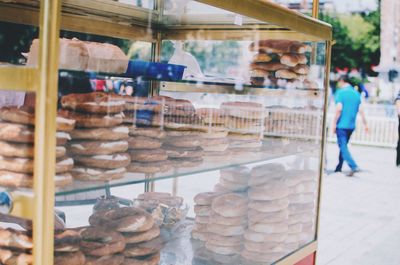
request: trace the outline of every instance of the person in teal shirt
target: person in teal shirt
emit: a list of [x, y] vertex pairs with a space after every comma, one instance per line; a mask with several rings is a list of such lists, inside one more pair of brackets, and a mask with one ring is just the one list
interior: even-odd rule
[[339, 162], [334, 172], [341, 172], [344, 161], [348, 164], [351, 170], [348, 176], [352, 176], [360, 170], [357, 164], [350, 153], [348, 146], [351, 136], [356, 128], [356, 122], [358, 113], [360, 112], [365, 128], [366, 132], [369, 132], [364, 113], [360, 107], [361, 103], [361, 96], [359, 92], [357, 92], [351, 84], [347, 76], [341, 76], [338, 80], [338, 88], [335, 94], [335, 99], [336, 109], [333, 129], [337, 136], [337, 142], [340, 150], [339, 157]]

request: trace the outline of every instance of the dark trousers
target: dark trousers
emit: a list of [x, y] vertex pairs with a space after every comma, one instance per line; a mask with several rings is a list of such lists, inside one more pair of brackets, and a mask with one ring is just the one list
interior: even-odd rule
[[399, 116], [399, 120], [398, 135], [398, 139], [397, 152], [397, 156], [396, 165], [399, 166], [400, 166], [400, 114]]
[[337, 136], [337, 142], [340, 150], [339, 157], [339, 162], [335, 170], [336, 171], [340, 171], [342, 170], [343, 162], [346, 161], [346, 162], [352, 170], [354, 170], [358, 168], [358, 167], [351, 154], [348, 148], [348, 144], [350, 140], [352, 134], [354, 130], [352, 129], [343, 129], [337, 128], [336, 132]]

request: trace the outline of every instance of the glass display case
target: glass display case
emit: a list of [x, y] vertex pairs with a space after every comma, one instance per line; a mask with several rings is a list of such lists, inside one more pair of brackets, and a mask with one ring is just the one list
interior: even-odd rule
[[332, 31], [330, 25], [268, 1], [166, 0], [143, 1], [79, 0], [0, 0], [0, 48], [0, 107], [0, 264], [161, 264], [165, 265], [260, 264], [315, 264], [319, 208], [325, 142], [325, 127]]

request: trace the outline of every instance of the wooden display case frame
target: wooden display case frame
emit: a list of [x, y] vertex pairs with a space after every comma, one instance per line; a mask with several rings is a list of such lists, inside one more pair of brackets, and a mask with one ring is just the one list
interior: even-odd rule
[[[161, 18], [162, 0], [156, 0], [155, 10], [151, 10], [130, 6], [107, 0], [15, 0], [5, 4], [0, 0], [0, 21], [39, 26], [40, 32], [39, 65], [35, 68], [8, 66], [0, 66], [0, 89], [32, 92], [36, 92], [34, 178], [33, 195], [16, 192], [12, 193], [15, 204], [12, 215], [33, 220], [34, 264], [47, 265], [53, 264], [53, 229], [47, 229], [54, 226], [54, 213], [55, 191], [53, 177], [55, 173], [55, 163], [57, 92], [58, 76], [58, 43], [60, 29], [127, 39], [133, 39], [152, 43], [154, 60], [158, 60], [160, 52], [160, 44], [163, 39], [177, 39], [186, 40], [192, 37], [219, 40], [225, 39], [242, 40], [251, 40], [255, 30], [262, 37], [281, 39], [282, 38], [303, 41], [317, 41], [326, 43], [326, 58], [324, 88], [324, 101], [325, 107], [322, 127], [326, 128], [326, 120], [332, 40], [332, 26], [318, 20], [318, 0], [313, 1], [312, 17], [290, 10], [269, 1], [261, 0], [197, 0], [199, 2], [224, 9], [260, 21], [269, 22], [275, 26], [268, 24], [258, 25], [250, 22], [243, 27], [224, 24], [224, 17], [218, 18], [218, 23], [212, 24], [201, 18], [185, 18], [189, 21], [195, 19], [197, 25], [177, 25], [166, 28], [161, 25], [150, 32], [146, 26], [146, 21], [151, 21], [157, 24]], [[275, 264], [284, 265], [295, 264], [310, 257], [315, 263], [315, 255], [317, 248], [317, 239]], [[324, 128], [322, 134], [319, 180], [322, 184], [326, 131]], [[320, 183], [318, 190], [317, 227], [318, 232], [319, 209], [322, 187]], [[219, 91], [224, 91], [223, 86], [207, 87], [207, 90], [215, 88]], [[186, 86], [178, 86], [178, 91], [186, 91]], [[306, 92], [305, 96], [316, 96], [315, 92]], [[83, 13], [75, 14], [75, 8], [81, 8]], [[279, 96], [280, 91], [275, 91], [271, 96]], [[99, 12], [107, 12], [108, 16], [100, 16]], [[267, 93], [256, 89], [252, 93]], [[168, 90], [168, 84], [163, 88]]]

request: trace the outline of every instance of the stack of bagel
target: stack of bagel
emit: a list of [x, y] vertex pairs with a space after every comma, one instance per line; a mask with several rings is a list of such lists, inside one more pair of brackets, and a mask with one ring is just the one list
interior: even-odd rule
[[160, 251], [163, 246], [160, 236], [160, 229], [155, 223], [153, 217], [148, 213], [141, 209], [133, 207], [125, 207], [108, 210], [103, 210], [97, 211], [88, 219], [91, 226], [81, 231], [82, 240], [81, 245], [81, 250], [85, 253], [88, 265], [103, 264], [114, 264], [118, 265], [129, 264], [145, 264], [154, 265], [159, 264], [160, 258]]
[[317, 175], [315, 171], [307, 170], [289, 170], [286, 174], [285, 180], [290, 192], [289, 199], [289, 228], [288, 237], [286, 241], [290, 250], [294, 250], [303, 245], [312, 241], [315, 235], [315, 225], [317, 190], [318, 183], [317, 180]]
[[[26, 107], [11, 107], [4, 107], [0, 109], [0, 186], [21, 188], [20, 187], [28, 188], [33, 186], [33, 176], [34, 164], [33, 160], [34, 152], [34, 138], [35, 112], [34, 108]], [[66, 118], [63, 112], [59, 112], [56, 122], [57, 126], [56, 140], [57, 144], [55, 157], [57, 158], [56, 167], [55, 185], [59, 187], [71, 184], [72, 178], [68, 172], [73, 168], [74, 162], [72, 158], [66, 157], [66, 150], [64, 146], [71, 139], [69, 134], [74, 128], [76, 122], [72, 119]]]
[[161, 148], [163, 142], [166, 137], [166, 132], [156, 127], [142, 127], [130, 126], [130, 136], [128, 141], [129, 145], [129, 153], [131, 158], [131, 162], [127, 168], [128, 172], [153, 174], [168, 171], [172, 168], [168, 160], [167, 152]]
[[246, 192], [248, 188], [248, 182], [250, 174], [249, 168], [242, 166], [233, 167], [228, 169], [220, 170], [220, 177], [219, 182], [214, 187], [214, 191], [217, 192], [227, 193], [230, 192]]
[[130, 156], [126, 152], [128, 149], [129, 128], [121, 125], [123, 121], [123, 117], [122, 112], [125, 106], [125, 101], [118, 96], [101, 92], [95, 92], [84, 94], [72, 94], [62, 97], [61, 102], [62, 106], [65, 110], [66, 116], [76, 120], [76, 128], [71, 133], [72, 141], [67, 146], [69, 154], [73, 155], [75, 162], [75, 166], [71, 172], [75, 179], [86, 181], [103, 181], [122, 178], [130, 161]]
[[249, 50], [256, 53], [253, 58], [250, 65], [250, 76], [252, 85], [269, 86], [278, 86], [278, 80], [300, 81], [303, 82], [309, 73], [310, 69], [308, 65], [307, 66], [308, 60], [306, 54], [307, 52], [311, 52], [311, 46], [305, 44], [297, 41], [285, 40], [274, 40], [271, 39], [267, 40], [261, 40], [257, 42], [253, 42], [249, 47]]
[[203, 120], [204, 124], [204, 130], [201, 136], [201, 141], [200, 145], [204, 152], [204, 159], [211, 161], [221, 160], [222, 159], [226, 160], [230, 160], [231, 156], [231, 152], [229, 149], [229, 141], [227, 137], [229, 132], [225, 125], [226, 117], [223, 110], [214, 108], [200, 108], [196, 110], [196, 114]]
[[254, 262], [272, 263], [281, 258], [287, 253], [285, 242], [288, 233], [289, 227], [288, 223], [289, 189], [286, 185], [284, 177], [285, 169], [281, 164], [270, 163], [252, 168], [249, 184], [250, 187], [248, 191], [249, 203], [248, 220], [249, 224], [248, 229], [245, 234], [244, 250], [241, 254], [244, 259]]
[[262, 104], [250, 102], [225, 102], [221, 104], [221, 108], [227, 117], [226, 120], [226, 125], [229, 131], [228, 140], [229, 138], [229, 149], [234, 153], [239, 153], [243, 151], [251, 151], [258, 150], [262, 145], [262, 138], [264, 130], [264, 122], [266, 113]]
[[210, 220], [210, 216], [212, 211], [211, 206], [213, 199], [214, 199], [221, 194], [214, 192], [205, 192], [197, 194], [194, 198], [195, 206], [194, 205], [195, 219], [195, 223], [191, 233], [193, 239], [199, 240], [205, 242], [207, 241], [208, 235], [207, 225], [209, 224]]
[[54, 238], [54, 265], [67, 265], [71, 264], [82, 265], [87, 264], [85, 256], [81, 251], [81, 235], [79, 231], [69, 230], [56, 230]]
[[120, 96], [121, 99], [125, 101], [125, 107], [123, 112], [124, 114], [124, 123], [136, 125], [141, 126], [151, 126], [158, 127], [160, 126], [160, 122], [162, 110], [162, 106], [161, 102], [147, 97], [138, 97], [124, 96]]

